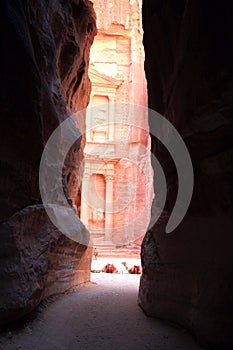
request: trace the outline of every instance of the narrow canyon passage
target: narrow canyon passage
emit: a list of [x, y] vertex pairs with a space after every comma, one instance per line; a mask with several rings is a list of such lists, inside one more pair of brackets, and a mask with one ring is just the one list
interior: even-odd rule
[[146, 317], [142, 311], [137, 305], [137, 295], [140, 276], [136, 275], [123, 275], [93, 274], [92, 279], [93, 283], [89, 283], [80, 287], [75, 292], [69, 293], [59, 297], [40, 312], [38, 317], [22, 331], [17, 334], [12, 334], [12, 340], [5, 339], [0, 345], [0, 350], [14, 350], [18, 349], [29, 350], [94, 350], [98, 349], [123, 350], [127, 349], [140, 350], [144, 349], [159, 350], [195, 350], [200, 349], [194, 342], [189, 334], [182, 330], [173, 327], [157, 320]]
[[[232, 314], [233, 308], [233, 234], [233, 90], [232, 1], [162, 0], [0, 0], [0, 73], [1, 77], [0, 112], [0, 350], [52, 350], [125, 349], [186, 350], [199, 349], [189, 333], [157, 320], [169, 320], [191, 331], [206, 350], [233, 350]], [[139, 276], [96, 274], [90, 284], [90, 269], [93, 252], [92, 245], [98, 249], [98, 260], [111, 252], [113, 257], [141, 254], [142, 274], [139, 290]], [[182, 193], [186, 192], [190, 178], [184, 155], [187, 150], [190, 155], [194, 178], [194, 187], [189, 209]], [[40, 306], [37, 316], [17, 331], [9, 326], [9, 322], [21, 322], [23, 316], [32, 314]], [[166, 228], [176, 215], [176, 210], [185, 216], [178, 226], [168, 234]], [[57, 142], [53, 143], [54, 153], [47, 153], [50, 137], [59, 129]], [[78, 137], [63, 160], [58, 159], [74, 135]], [[172, 143], [175, 135], [185, 144], [185, 153]], [[160, 167], [166, 189], [158, 185]], [[159, 210], [151, 208], [152, 197], [150, 188], [154, 189], [154, 202]], [[59, 128], [67, 123], [71, 132], [64, 132]], [[157, 220], [151, 227], [147, 225], [154, 214]], [[138, 107], [143, 107], [148, 113], [134, 113]], [[154, 112], [158, 112], [164, 121], [158, 123]], [[160, 194], [164, 194], [164, 210], [159, 200]], [[89, 235], [77, 217], [87, 226], [91, 239], [87, 241]], [[97, 201], [93, 191], [94, 185], [101, 201]], [[70, 124], [71, 115], [75, 118]]]

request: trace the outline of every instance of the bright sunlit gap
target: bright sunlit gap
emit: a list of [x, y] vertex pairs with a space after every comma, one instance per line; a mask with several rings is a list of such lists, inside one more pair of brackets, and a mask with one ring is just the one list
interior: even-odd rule
[[113, 258], [126, 263], [117, 268], [127, 272], [132, 264], [136, 266], [140, 265], [140, 247], [149, 221], [152, 196], [152, 174], [150, 160], [150, 140], [148, 131], [147, 108], [143, 114], [133, 107], [137, 105], [147, 107], [147, 90], [144, 69], [144, 49], [142, 41], [143, 36], [141, 12], [142, 0], [133, 0], [109, 1], [107, 10], [103, 5], [107, 3], [100, 0], [93, 1], [97, 17], [97, 24], [98, 32], [91, 50], [89, 74], [92, 85], [90, 101], [87, 113], [86, 126], [85, 168], [82, 186], [81, 219], [89, 229], [95, 249], [92, 270], [101, 271], [107, 262], [113, 262], [108, 259]]

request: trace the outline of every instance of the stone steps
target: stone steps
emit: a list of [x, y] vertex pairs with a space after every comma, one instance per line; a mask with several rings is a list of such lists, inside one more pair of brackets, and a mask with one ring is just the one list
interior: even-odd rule
[[129, 246], [121, 247], [105, 246], [97, 246], [98, 256], [101, 257], [123, 257], [128, 258], [126, 257], [136, 258], [140, 258], [140, 250], [141, 250], [140, 246]]

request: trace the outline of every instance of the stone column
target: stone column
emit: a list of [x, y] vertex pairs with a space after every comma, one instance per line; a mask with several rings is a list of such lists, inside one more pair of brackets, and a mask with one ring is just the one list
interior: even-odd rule
[[86, 225], [88, 225], [89, 209], [89, 187], [90, 175], [89, 173], [85, 173], [83, 177], [82, 183], [81, 200], [81, 221]]
[[86, 110], [86, 132], [87, 130], [86, 137], [86, 142], [90, 142], [91, 140], [91, 131], [90, 133], [92, 121], [91, 118], [92, 120], [92, 110], [91, 108], [93, 104], [92, 101], [92, 95], [90, 98], [90, 101], [88, 106]]
[[112, 175], [106, 175], [105, 179], [106, 181], [106, 200], [105, 219], [105, 240], [112, 240], [113, 219], [113, 184], [114, 176]]
[[109, 97], [109, 121], [108, 136], [108, 140], [110, 141], [114, 141], [114, 127], [115, 115], [114, 117], [115, 107], [114, 102], [115, 102], [113, 98]]

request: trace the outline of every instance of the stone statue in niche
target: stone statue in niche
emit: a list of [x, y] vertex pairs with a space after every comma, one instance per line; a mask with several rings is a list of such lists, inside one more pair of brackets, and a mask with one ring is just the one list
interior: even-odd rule
[[108, 108], [107, 108], [103, 106], [102, 108], [98, 108], [98, 111], [96, 116], [95, 117], [95, 121], [97, 125], [105, 124], [107, 119], [108, 113]]
[[92, 216], [92, 220], [95, 224], [96, 223], [104, 222], [104, 213], [103, 209], [100, 208], [96, 209], [97, 208], [93, 209]]

